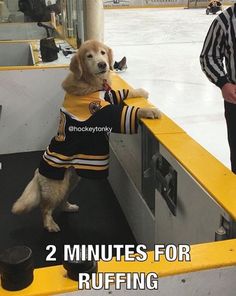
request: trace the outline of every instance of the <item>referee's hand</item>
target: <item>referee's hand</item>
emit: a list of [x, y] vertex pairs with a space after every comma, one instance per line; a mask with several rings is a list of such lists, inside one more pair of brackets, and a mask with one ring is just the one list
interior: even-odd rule
[[226, 101], [230, 103], [236, 104], [236, 85], [231, 83], [227, 83], [222, 87], [221, 92], [222, 90], [222, 95], [225, 100]]

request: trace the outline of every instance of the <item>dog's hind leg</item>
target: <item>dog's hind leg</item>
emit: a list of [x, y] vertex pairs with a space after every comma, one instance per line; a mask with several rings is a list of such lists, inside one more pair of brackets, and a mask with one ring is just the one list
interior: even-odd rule
[[69, 170], [66, 170], [65, 175], [63, 180], [57, 180], [49, 179], [41, 175], [40, 176], [41, 198], [41, 207], [44, 227], [50, 232], [57, 232], [61, 230], [54, 220], [52, 214], [55, 209], [64, 202], [67, 197], [69, 192], [70, 192], [70, 182], [71, 174]]
[[77, 212], [79, 210], [79, 206], [75, 204], [72, 204], [67, 201], [63, 204], [62, 210], [66, 212]]
[[[49, 182], [49, 187], [46, 189], [45, 187], [42, 191], [41, 209], [42, 213], [43, 222], [44, 228], [45, 228], [50, 232], [57, 232], [61, 230], [54, 220], [52, 214], [55, 209], [59, 204], [60, 206], [60, 202], [65, 194], [63, 191], [59, 192], [58, 190], [52, 190], [55, 186], [51, 180]], [[56, 185], [57, 189], [61, 186], [60, 185]], [[50, 186], [50, 183], [53, 184], [53, 186]]]
[[67, 169], [71, 171], [69, 171], [70, 177], [69, 182], [70, 180], [70, 184], [69, 189], [67, 193], [63, 203], [62, 204], [62, 211], [69, 212], [77, 212], [79, 210], [79, 206], [78, 205], [69, 203], [67, 200], [69, 196], [76, 187], [80, 179], [75, 172], [75, 171], [69, 169]]
[[45, 208], [43, 208], [42, 211], [43, 220], [44, 228], [45, 228], [50, 232], [58, 232], [60, 231], [60, 227], [58, 225], [54, 220], [52, 216], [53, 209]]

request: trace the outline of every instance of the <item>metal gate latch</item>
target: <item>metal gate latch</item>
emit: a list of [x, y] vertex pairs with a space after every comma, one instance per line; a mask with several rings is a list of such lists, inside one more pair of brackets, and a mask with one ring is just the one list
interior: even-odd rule
[[177, 173], [174, 169], [169, 163], [160, 153], [156, 160], [156, 168], [155, 172], [157, 189], [165, 200], [167, 204], [167, 205], [174, 216], [176, 216], [177, 200]]

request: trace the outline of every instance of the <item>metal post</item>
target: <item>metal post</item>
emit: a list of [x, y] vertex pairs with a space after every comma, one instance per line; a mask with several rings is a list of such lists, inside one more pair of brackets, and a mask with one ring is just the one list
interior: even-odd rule
[[92, 39], [94, 39], [103, 42], [104, 36], [104, 20], [103, 1], [101, 0], [84, 0], [84, 34], [85, 40]]

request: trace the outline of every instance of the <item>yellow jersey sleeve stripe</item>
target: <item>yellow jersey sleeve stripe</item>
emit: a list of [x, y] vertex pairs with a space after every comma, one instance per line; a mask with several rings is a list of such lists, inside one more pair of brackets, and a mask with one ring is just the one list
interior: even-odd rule
[[48, 147], [47, 149], [47, 154], [53, 156], [55, 156], [63, 160], [72, 160], [78, 158], [86, 159], [90, 159], [103, 160], [109, 158], [109, 155], [108, 154], [104, 155], [95, 155], [79, 154], [71, 156], [67, 156], [53, 152], [50, 151]]
[[125, 133], [125, 122], [126, 114], [128, 107], [126, 106], [124, 106], [122, 111], [121, 120], [121, 133]]

